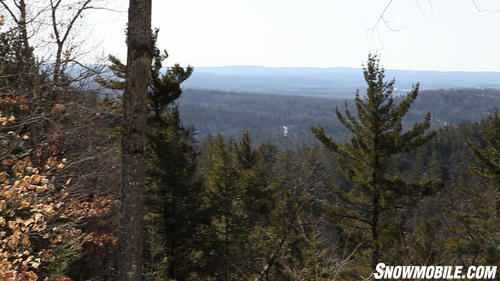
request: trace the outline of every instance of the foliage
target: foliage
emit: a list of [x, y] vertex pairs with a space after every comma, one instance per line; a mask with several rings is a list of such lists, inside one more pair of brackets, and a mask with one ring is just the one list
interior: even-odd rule
[[470, 140], [465, 141], [474, 154], [479, 163], [483, 166], [482, 170], [477, 169], [474, 172], [481, 177], [487, 182], [499, 187], [500, 183], [500, 119], [497, 109], [493, 116], [489, 119], [490, 125], [482, 132], [487, 142], [486, 148], [482, 150], [472, 144]]
[[[1, 185], [0, 194], [0, 238], [2, 242], [0, 250], [0, 277], [4, 280], [33, 280], [45, 276], [50, 278], [63, 277], [71, 262], [80, 257], [85, 243], [92, 243], [101, 245], [107, 242], [113, 242], [115, 238], [96, 232], [87, 232], [82, 230], [83, 223], [87, 219], [93, 217], [101, 217], [110, 210], [110, 199], [96, 198], [92, 200], [80, 201], [69, 197], [66, 189], [56, 187], [53, 180], [38, 168], [34, 168], [31, 157], [24, 156], [21, 150], [17, 154], [9, 154], [2, 161], [0, 176]], [[63, 169], [67, 160], [57, 161], [55, 157], [51, 157], [46, 163], [45, 170]], [[3, 127], [16, 120], [11, 115], [9, 118], [0, 117], [3, 121]], [[22, 138], [25, 142], [30, 137], [25, 134]], [[17, 134], [14, 138], [22, 137]]]
[[[316, 98], [233, 93], [199, 90], [182, 91], [181, 85], [193, 72], [192, 67], [162, 67], [167, 54], [156, 47], [157, 31], [151, 37], [154, 57], [147, 95], [147, 177], [143, 279], [148, 280], [352, 280], [370, 272], [377, 246], [379, 259], [393, 264], [454, 264], [495, 263], [498, 259], [498, 115], [477, 124], [463, 120], [477, 121], [492, 112], [500, 96], [497, 91], [488, 89], [454, 89], [422, 92], [417, 98], [418, 85], [406, 96], [392, 95], [394, 81], [384, 82], [384, 73], [375, 57], [370, 57], [364, 74], [368, 85], [367, 95], [348, 102], [345, 113], [337, 110], [338, 120], [331, 120], [324, 114], [344, 101]], [[123, 110], [120, 95], [101, 97], [101, 92], [88, 91], [90, 74], [70, 75], [74, 52], [59, 55], [58, 65], [47, 67], [33, 55], [32, 44], [25, 44], [22, 25], [0, 35], [1, 115], [0, 146], [0, 265], [1, 279], [25, 280], [113, 280], [114, 237], [110, 234], [116, 224], [110, 199], [119, 192], [119, 150], [117, 138]], [[109, 71], [96, 79], [101, 85], [118, 93], [124, 88], [127, 66], [111, 55]], [[310, 146], [318, 142], [308, 128], [317, 123], [325, 125], [314, 130], [323, 147]], [[430, 127], [440, 128], [435, 135], [426, 133]], [[433, 120], [426, 116], [425, 111], [433, 112]], [[196, 124], [199, 131], [183, 124]], [[284, 137], [282, 126], [290, 128]], [[64, 26], [57, 26], [59, 33], [65, 30]], [[64, 41], [62, 50], [72, 42]], [[222, 133], [214, 138], [209, 133]], [[358, 117], [350, 113], [357, 109]], [[424, 122], [412, 124], [424, 117]]]
[[352, 189], [335, 186], [333, 192], [337, 200], [329, 211], [331, 218], [341, 226], [349, 233], [356, 233], [360, 239], [367, 241], [371, 254], [371, 263], [372, 269], [384, 255], [382, 249], [391, 249], [389, 245], [394, 243], [393, 237], [398, 233], [396, 220], [383, 219], [388, 216], [396, 216], [398, 210], [410, 207], [413, 199], [432, 194], [439, 185], [432, 182], [421, 183], [404, 181], [398, 174], [389, 171], [393, 155], [411, 150], [427, 142], [434, 136], [436, 132], [424, 133], [430, 126], [430, 113], [426, 114], [424, 121], [414, 125], [412, 129], [403, 130], [402, 120], [417, 97], [418, 91], [418, 84], [409, 92], [404, 100], [397, 105], [394, 104], [393, 91], [395, 80], [385, 82], [384, 69], [379, 66], [379, 59], [375, 56], [369, 56], [367, 65], [364, 69], [364, 77], [368, 86], [366, 96], [362, 99], [357, 92], [355, 102], [358, 118], [354, 117], [346, 103], [345, 116], [337, 107], [336, 114], [338, 119], [353, 135], [348, 142], [342, 144], [327, 136], [323, 127], [313, 127], [313, 131], [317, 138], [329, 149], [337, 154], [337, 163], [344, 176], [353, 184]]
[[[99, 117], [102, 112], [95, 105], [97, 95], [84, 82], [98, 71], [98, 67], [81, 68], [77, 72], [73, 67], [79, 63], [75, 59], [78, 53], [72, 46], [73, 42], [72, 28], [64, 22], [69, 18], [80, 19], [80, 14], [87, 4], [80, 1], [60, 1], [52, 8], [47, 2], [19, 1], [1, 1], [1, 8], [5, 13], [6, 26], [0, 27], [0, 50], [2, 57], [0, 61], [0, 109], [7, 118], [0, 131], [2, 168], [10, 182], [20, 181], [33, 186], [38, 184], [27, 179], [35, 176], [49, 181], [40, 187], [17, 195], [8, 204], [9, 219], [43, 217], [44, 229], [27, 232], [31, 243], [25, 246], [30, 254], [41, 259], [40, 268], [32, 270], [40, 279], [69, 278], [95, 277], [102, 269], [96, 266], [96, 259], [88, 259], [89, 253], [100, 255], [104, 249], [111, 248], [114, 240], [104, 225], [107, 221], [107, 213], [110, 208], [109, 191], [113, 185], [103, 175], [112, 175], [113, 157], [109, 157], [109, 144]], [[50, 37], [58, 42], [56, 50], [62, 52], [45, 53], [56, 61], [44, 62], [42, 58], [37, 56], [40, 40], [39, 35], [44, 34], [45, 28], [56, 21], [58, 25], [50, 30], [61, 33], [65, 38]], [[18, 204], [35, 204], [17, 210]], [[63, 48], [71, 49], [71, 53], [63, 54]], [[54, 16], [46, 17], [48, 12], [54, 12]], [[9, 229], [4, 235], [12, 235]], [[42, 208], [52, 208], [52, 214], [48, 210]], [[62, 7], [71, 9], [61, 11]], [[28, 231], [28, 224], [23, 231]], [[97, 272], [92, 273], [89, 267]], [[39, 33], [33, 34], [34, 29]]]
[[485, 185], [477, 185], [471, 188], [464, 188], [461, 190], [468, 199], [461, 204], [463, 208], [455, 211], [454, 216], [458, 219], [459, 225], [449, 227], [457, 235], [449, 243], [450, 247], [458, 251], [462, 257], [462, 262], [466, 262], [472, 264], [479, 262], [493, 264], [500, 259], [500, 253], [498, 246], [500, 243], [500, 218], [499, 214], [500, 198], [500, 120], [497, 110], [495, 114], [488, 119], [488, 125], [483, 131], [483, 135], [487, 145], [482, 149], [477, 146], [468, 138], [464, 139], [467, 145], [475, 157], [479, 165], [471, 169], [473, 174], [479, 177], [484, 181]]
[[[159, 49], [156, 44], [159, 29], [152, 31], [153, 59], [151, 70], [152, 75], [147, 94], [148, 119], [147, 148], [148, 167], [145, 209], [146, 235], [148, 242], [145, 248], [145, 273], [149, 281], [157, 278], [186, 278], [193, 269], [189, 267], [187, 259], [192, 249], [191, 234], [197, 223], [197, 200], [196, 196], [199, 191], [199, 186], [194, 175], [196, 167], [195, 159], [197, 155], [194, 148], [194, 129], [183, 127], [175, 101], [180, 97], [182, 92], [180, 84], [191, 75], [193, 68], [189, 66], [185, 69], [177, 64], [163, 70], [163, 61], [168, 58], [167, 52]], [[124, 80], [127, 67], [114, 56], [109, 56], [111, 77], [100, 77], [96, 80], [105, 87], [117, 90], [124, 89]]]

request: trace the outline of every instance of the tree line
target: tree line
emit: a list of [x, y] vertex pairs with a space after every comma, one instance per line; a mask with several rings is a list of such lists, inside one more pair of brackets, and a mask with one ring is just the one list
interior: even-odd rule
[[[310, 130], [311, 125], [320, 124], [324, 127], [326, 132], [335, 136], [342, 141], [350, 136], [350, 132], [335, 118], [330, 117], [336, 106], [343, 106], [345, 100], [328, 98], [247, 93], [227, 92], [212, 90], [192, 89], [183, 87], [183, 94], [179, 100], [179, 109], [185, 124], [195, 126], [197, 130], [196, 138], [201, 139], [210, 134], [215, 134], [219, 133], [229, 137], [239, 138], [246, 130], [250, 132], [255, 143], [259, 144], [268, 141], [275, 143], [281, 147], [294, 149], [319, 143]], [[448, 126], [456, 126], [465, 121], [475, 122], [485, 118], [494, 112], [500, 101], [500, 91], [492, 89], [443, 89], [439, 90], [427, 90], [419, 91], [419, 95], [403, 120], [403, 126], [410, 126], [414, 123], [421, 121], [427, 111], [432, 113], [431, 129], [437, 129]], [[283, 125], [288, 127], [287, 138], [283, 136]], [[403, 96], [399, 93], [394, 97], [398, 103]], [[351, 107], [354, 99], [354, 92], [353, 98], [347, 100]]]

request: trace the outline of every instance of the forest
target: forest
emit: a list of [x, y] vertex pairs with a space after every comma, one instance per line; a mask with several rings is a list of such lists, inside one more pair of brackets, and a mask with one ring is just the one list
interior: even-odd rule
[[[332, 117], [336, 106], [343, 106], [345, 100], [330, 98], [242, 93], [192, 89], [188, 88], [183, 90], [183, 94], [179, 99], [179, 110], [182, 116], [184, 124], [196, 127], [196, 137], [203, 138], [210, 134], [215, 135], [219, 133], [228, 137], [239, 138], [247, 129], [251, 134], [256, 145], [266, 141], [271, 141], [279, 146], [294, 148], [311, 145], [319, 143], [310, 130], [311, 125], [321, 124], [329, 133], [341, 140], [349, 136], [349, 132], [337, 119]], [[432, 113], [431, 128], [438, 129], [447, 126], [456, 126], [465, 121], [476, 122], [492, 114], [500, 103], [500, 91], [491, 89], [442, 89], [421, 91], [403, 121], [404, 126], [410, 126], [423, 118], [426, 112]], [[287, 139], [283, 137], [283, 125], [288, 127]], [[400, 101], [403, 96], [395, 95], [395, 100]], [[353, 99], [346, 100], [352, 104]]]
[[[167, 66], [168, 54], [157, 42], [159, 30], [151, 27], [151, 1], [130, 1], [126, 62], [110, 54], [103, 65], [80, 63], [74, 29], [84, 12], [99, 8], [100, 1], [52, 1], [44, 7], [27, 0], [0, 1], [0, 280], [54, 280], [59, 281], [110, 280], [129, 281], [190, 280], [268, 280], [374, 280], [373, 271], [379, 262], [394, 265], [498, 265], [500, 258], [500, 115], [500, 91], [491, 89], [449, 89], [420, 91], [418, 81], [406, 94], [394, 93], [397, 78], [386, 77], [382, 57], [370, 53], [361, 72], [366, 89], [357, 92], [351, 100], [182, 89], [182, 84], [197, 70], [190, 66]], [[45, 40], [55, 48], [43, 49]], [[287, 135], [283, 135], [282, 126], [289, 126]]]

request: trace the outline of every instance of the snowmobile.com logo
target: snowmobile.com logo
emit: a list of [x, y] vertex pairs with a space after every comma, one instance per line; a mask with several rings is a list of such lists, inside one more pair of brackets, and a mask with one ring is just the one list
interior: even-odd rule
[[377, 279], [390, 279], [394, 280], [401, 279], [447, 279], [480, 279], [487, 280], [491, 279], [496, 280], [496, 274], [497, 266], [471, 266], [465, 269], [461, 266], [387, 266], [383, 263], [378, 263], [375, 269], [374, 278]]

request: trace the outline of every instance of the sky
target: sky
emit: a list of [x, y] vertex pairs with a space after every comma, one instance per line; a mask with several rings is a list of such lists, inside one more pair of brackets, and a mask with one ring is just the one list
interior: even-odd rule
[[[153, 13], [152, 26], [160, 28], [159, 46], [169, 52], [168, 64], [178, 63], [182, 65], [205, 66], [254, 65], [273, 67], [360, 67], [370, 52], [379, 52], [384, 68], [391, 69], [457, 71], [500, 71], [500, 0], [395, 0], [388, 6], [389, 0], [153, 0]], [[99, 52], [112, 54], [125, 58], [126, 52], [124, 30], [127, 17], [127, 0], [111, 1], [112, 8], [123, 12], [100, 11], [88, 16], [90, 32], [89, 42], [94, 42]]]

